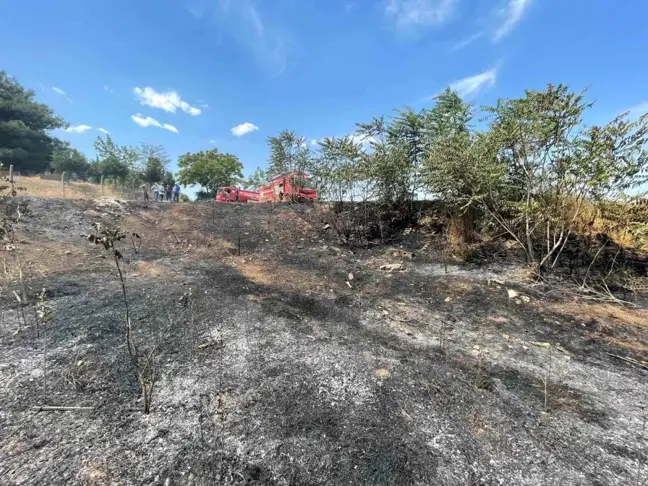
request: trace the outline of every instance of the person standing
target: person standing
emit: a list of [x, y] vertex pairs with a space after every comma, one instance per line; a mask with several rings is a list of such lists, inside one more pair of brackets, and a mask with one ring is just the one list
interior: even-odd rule
[[148, 189], [146, 184], [142, 184], [140, 187], [141, 191], [142, 189], [143, 199], [144, 201], [148, 201], [149, 199]]
[[173, 201], [175, 202], [179, 202], [179, 197], [181, 190], [180, 186], [176, 183], [173, 188]]
[[153, 200], [157, 202], [158, 201], [159, 193], [159, 188], [157, 184], [154, 184], [152, 188], [153, 196]]

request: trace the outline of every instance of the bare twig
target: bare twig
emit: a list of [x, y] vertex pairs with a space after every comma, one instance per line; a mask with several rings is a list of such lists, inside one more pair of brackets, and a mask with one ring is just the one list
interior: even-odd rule
[[44, 411], [87, 411], [94, 410], [95, 407], [71, 406], [36, 406], [31, 409], [39, 412]]
[[646, 365], [634, 359], [621, 356], [607, 352], [605, 354], [623, 361], [638, 367], [648, 370], [648, 365]]

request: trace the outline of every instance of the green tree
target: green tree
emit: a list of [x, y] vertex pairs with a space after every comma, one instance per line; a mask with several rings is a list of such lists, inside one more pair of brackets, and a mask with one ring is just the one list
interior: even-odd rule
[[142, 174], [144, 181], [150, 184], [161, 182], [165, 175], [165, 163], [161, 159], [156, 156], [151, 156], [146, 159], [143, 167]]
[[[584, 92], [572, 93], [566, 85], [548, 85], [544, 91], [528, 90], [523, 98], [499, 100], [496, 106], [484, 108], [492, 116], [488, 131], [474, 136], [450, 137], [435, 149], [437, 168], [444, 163], [453, 170], [444, 169], [438, 180], [438, 188], [445, 179], [445, 185], [456, 188], [466, 202], [477, 202], [478, 206], [517, 242], [524, 251], [528, 262], [543, 268], [554, 267], [571, 236], [578, 231], [578, 225], [589, 203], [618, 197], [626, 191], [645, 183], [648, 158], [645, 148], [648, 143], [648, 114], [633, 123], [624, 115], [601, 127], [583, 128], [582, 122], [583, 113], [592, 105], [584, 100]], [[457, 180], [466, 185], [458, 187]]]
[[317, 156], [313, 157], [309, 170], [312, 180], [319, 192], [319, 197], [337, 202], [346, 200], [353, 201], [360, 200], [365, 201], [373, 197], [373, 186], [367, 177], [367, 155], [363, 150], [362, 144], [357, 142], [352, 136], [338, 138], [325, 138], [319, 144], [319, 149]]
[[166, 168], [170, 163], [170, 159], [166, 151], [163, 146], [147, 144], [142, 143], [136, 150], [130, 149], [137, 153], [138, 159], [134, 170], [140, 173], [140, 179], [148, 184], [152, 184], [161, 182], [165, 174]]
[[299, 171], [304, 172], [308, 167], [310, 159], [310, 152], [305, 142], [305, 138], [296, 134], [294, 131], [284, 130], [276, 136], [268, 138], [269, 149], [270, 153], [269, 167], [267, 173], [268, 177], [271, 178], [286, 172]]
[[178, 174], [179, 183], [183, 185], [190, 185], [199, 184], [213, 196], [220, 187], [234, 185], [241, 181], [243, 177], [242, 173], [243, 165], [235, 155], [220, 153], [217, 148], [212, 150], [185, 154], [180, 157], [178, 163], [180, 170]]
[[3, 70], [0, 74], [0, 160], [5, 166], [13, 165], [19, 171], [44, 171], [49, 167], [53, 149], [53, 138], [48, 135], [47, 131], [64, 127], [64, 121], [53, 113], [49, 107], [34, 100], [34, 91], [23, 88], [14, 78], [11, 78]]
[[501, 165], [492, 150], [489, 155], [487, 143], [482, 134], [471, 132], [470, 125], [473, 115], [473, 107], [462, 100], [456, 92], [448, 89], [435, 98], [436, 103], [432, 109], [425, 111], [426, 139], [426, 151], [423, 161], [422, 179], [427, 190], [443, 202], [447, 217], [449, 234], [462, 240], [470, 240], [478, 222], [482, 220], [481, 213], [477, 208], [477, 196], [488, 192], [494, 183], [498, 183], [502, 178]]
[[61, 142], [57, 144], [52, 156], [51, 168], [57, 173], [61, 173], [64, 172], [75, 175], [79, 178], [85, 180], [89, 171], [90, 165], [85, 156], [76, 149], [72, 148], [68, 142]]
[[252, 173], [248, 179], [244, 181], [244, 188], [251, 190], [259, 190], [259, 188], [267, 184], [268, 178], [266, 173], [263, 169], [259, 167]]
[[380, 203], [393, 206], [399, 206], [403, 209], [411, 208], [410, 202], [414, 193], [412, 181], [413, 171], [413, 163], [410, 157], [410, 147], [405, 142], [398, 139], [388, 121], [381, 117], [376, 117], [369, 123], [358, 123], [356, 136], [365, 141], [370, 140], [371, 151], [368, 155], [366, 163], [366, 177], [373, 181], [375, 197]]
[[98, 160], [93, 172], [103, 176], [112, 180], [116, 189], [118, 180], [124, 185], [131, 171], [135, 170], [137, 161], [141, 158], [137, 150], [129, 146], [120, 146], [114, 143], [109, 134], [105, 138], [99, 137], [95, 140], [94, 146], [98, 156]]

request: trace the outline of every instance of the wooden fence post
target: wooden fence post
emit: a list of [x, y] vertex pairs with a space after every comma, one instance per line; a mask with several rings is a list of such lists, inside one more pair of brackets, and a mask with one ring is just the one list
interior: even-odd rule
[[64, 170], [61, 174], [62, 191], [64, 198], [65, 196], [65, 172]]
[[13, 165], [10, 165], [9, 168], [9, 180], [12, 184], [13, 182]]
[[101, 175], [100, 183], [101, 185], [101, 194], [103, 197], [104, 193], [104, 175]]

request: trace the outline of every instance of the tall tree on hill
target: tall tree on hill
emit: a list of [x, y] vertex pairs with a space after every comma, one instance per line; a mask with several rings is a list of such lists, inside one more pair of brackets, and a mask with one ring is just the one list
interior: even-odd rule
[[64, 127], [65, 123], [62, 118], [55, 115], [51, 108], [34, 100], [34, 92], [23, 87], [14, 79], [1, 70], [0, 75], [0, 160], [5, 166], [13, 165], [17, 170], [26, 171], [45, 171], [49, 166], [53, 150], [53, 139], [46, 131]]
[[90, 165], [86, 157], [76, 149], [72, 148], [69, 142], [57, 141], [52, 157], [51, 168], [57, 173], [65, 172], [69, 174], [73, 174], [79, 178], [85, 180], [89, 172]]
[[143, 144], [136, 150], [139, 155], [138, 170], [141, 175], [141, 179], [148, 184], [152, 184], [161, 182], [165, 175], [166, 168], [170, 163], [170, 159], [164, 147], [160, 145]]
[[305, 142], [305, 137], [297, 135], [294, 131], [284, 130], [276, 136], [268, 138], [270, 157], [268, 172], [268, 177], [271, 178], [286, 172], [298, 171], [303, 172], [308, 169], [311, 156], [310, 152]]
[[230, 154], [220, 153], [217, 148], [212, 150], [185, 154], [180, 157], [178, 163], [180, 170], [178, 174], [178, 180], [181, 185], [191, 185], [198, 184], [201, 186], [213, 196], [220, 187], [225, 186], [231, 186], [240, 182], [243, 177], [242, 173], [243, 165], [236, 156]]

